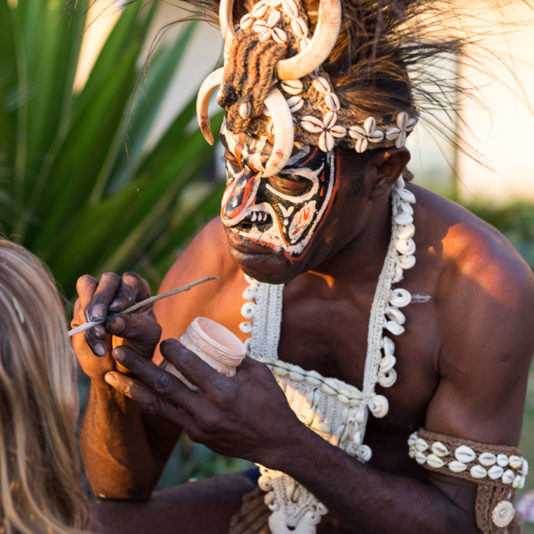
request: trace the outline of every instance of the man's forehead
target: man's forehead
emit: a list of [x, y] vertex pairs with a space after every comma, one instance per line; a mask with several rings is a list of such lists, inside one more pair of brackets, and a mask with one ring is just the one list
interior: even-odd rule
[[[259, 155], [263, 160], [269, 157], [273, 149], [272, 139], [267, 136], [263, 135], [254, 136], [247, 132], [243, 132], [235, 134], [230, 131], [223, 125], [221, 132], [221, 141], [226, 150], [236, 157], [250, 156], [253, 154]], [[298, 165], [309, 162], [311, 154], [316, 152], [313, 147], [299, 143], [294, 143], [291, 156], [286, 166], [291, 166]]]

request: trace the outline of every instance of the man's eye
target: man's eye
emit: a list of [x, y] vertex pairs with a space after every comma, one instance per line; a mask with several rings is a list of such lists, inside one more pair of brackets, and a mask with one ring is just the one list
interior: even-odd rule
[[311, 183], [307, 180], [291, 178], [280, 176], [269, 177], [269, 182], [273, 188], [282, 193], [295, 196], [300, 195], [304, 193], [308, 190], [311, 185]]

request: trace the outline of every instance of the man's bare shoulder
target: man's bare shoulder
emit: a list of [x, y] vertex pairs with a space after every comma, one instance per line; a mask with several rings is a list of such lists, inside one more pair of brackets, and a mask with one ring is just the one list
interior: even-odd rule
[[531, 269], [510, 242], [497, 229], [456, 203], [420, 187], [414, 188], [421, 208], [421, 216], [417, 226], [417, 234], [424, 232], [423, 243], [441, 263], [441, 278], [440, 289], [451, 289], [456, 283], [471, 284], [501, 300], [506, 298], [506, 293], [520, 291], [524, 299], [534, 304], [534, 276]]
[[436, 311], [440, 330], [441, 346], [438, 363], [440, 386], [429, 408], [427, 424], [435, 430], [484, 442], [517, 444], [521, 426], [522, 408], [529, 366], [534, 348], [534, 318], [531, 312], [534, 305], [534, 277], [530, 268], [506, 238], [494, 228], [460, 206], [418, 187], [416, 192], [425, 221], [421, 224], [424, 244], [433, 255], [439, 270], [436, 291]]

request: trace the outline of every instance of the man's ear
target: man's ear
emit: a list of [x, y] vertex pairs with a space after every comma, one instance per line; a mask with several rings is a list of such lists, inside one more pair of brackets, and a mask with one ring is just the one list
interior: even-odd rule
[[404, 169], [410, 159], [410, 152], [404, 147], [400, 148], [389, 148], [375, 151], [377, 153], [368, 160], [366, 167], [366, 174], [373, 182], [369, 194], [369, 200], [375, 200], [389, 193], [391, 188]]

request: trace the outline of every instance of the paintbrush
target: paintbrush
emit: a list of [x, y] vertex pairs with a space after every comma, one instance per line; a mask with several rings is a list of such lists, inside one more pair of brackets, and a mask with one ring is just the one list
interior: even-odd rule
[[217, 276], [208, 276], [181, 287], [159, 295], [152, 296], [134, 304], [124, 310], [114, 313], [108, 315], [104, 318], [97, 320], [84, 323], [68, 331], [68, 335], [69, 337], [109, 321], [113, 320], [118, 316], [133, 312], [143, 307], [151, 304], [161, 299], [166, 298], [179, 293], [187, 291], [195, 286], [211, 280], [216, 280]]

